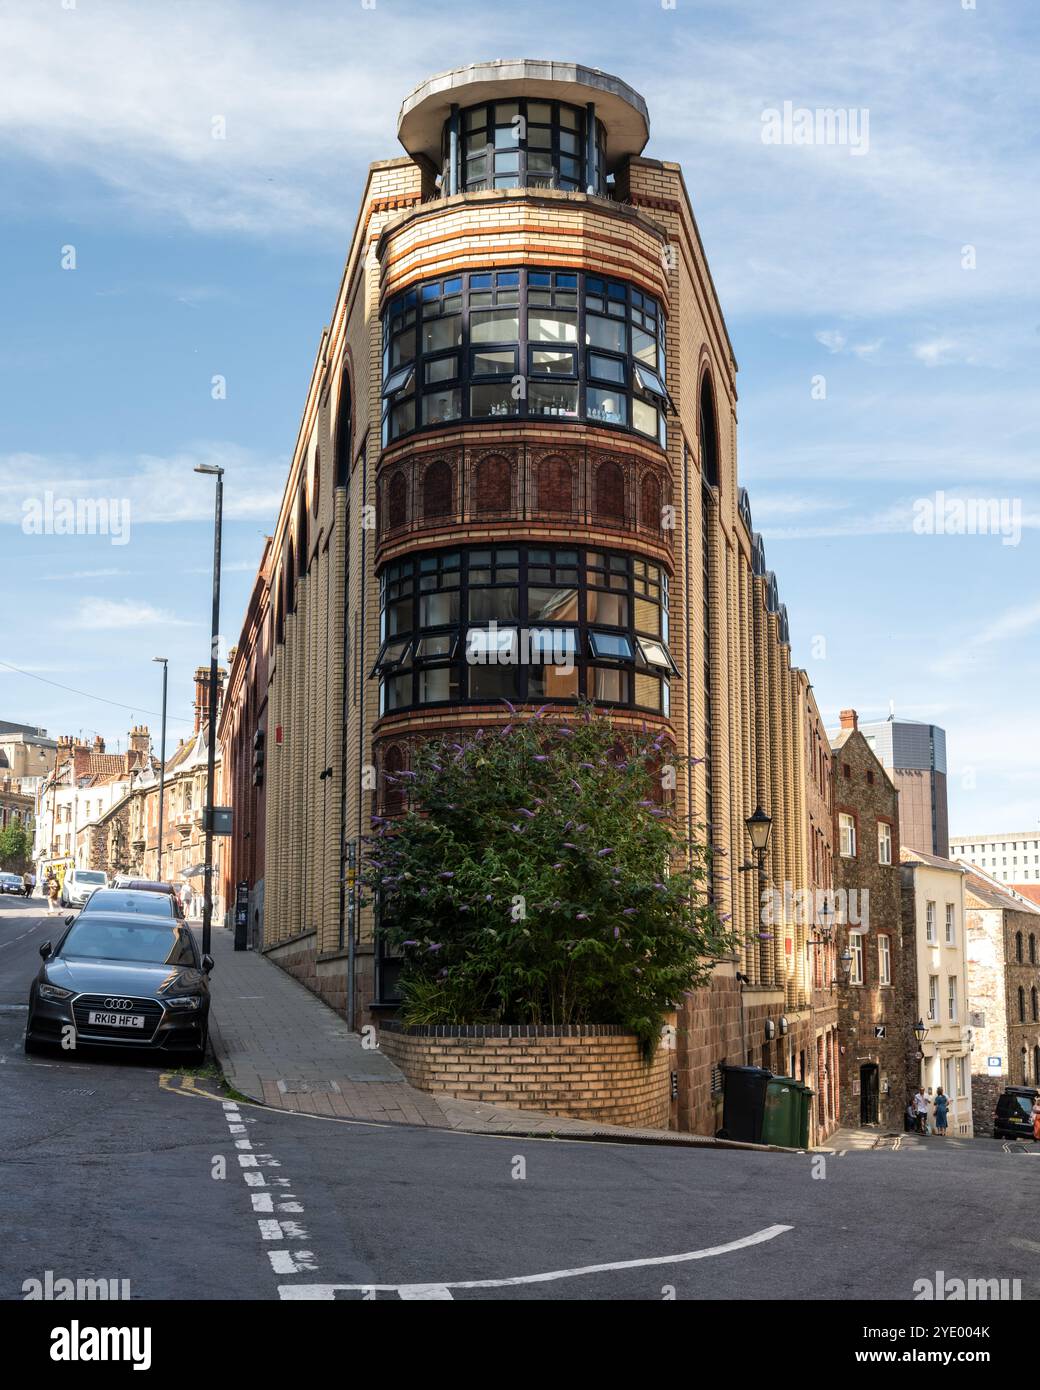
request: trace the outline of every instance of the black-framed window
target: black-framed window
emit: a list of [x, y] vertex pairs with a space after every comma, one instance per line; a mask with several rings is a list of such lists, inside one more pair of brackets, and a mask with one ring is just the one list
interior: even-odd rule
[[[517, 188], [551, 188], [571, 192], [592, 191], [606, 197], [607, 187], [604, 126], [598, 119], [595, 123], [596, 148], [593, 169], [588, 168], [586, 108], [556, 101], [522, 98], [467, 107], [457, 113], [458, 158], [455, 183], [459, 192]], [[442, 193], [449, 193], [453, 184], [450, 166], [452, 118], [443, 127], [442, 152]]]
[[666, 384], [665, 319], [659, 301], [627, 282], [568, 269], [504, 268], [445, 277], [408, 288], [385, 306], [383, 328], [383, 446], [414, 430], [494, 417], [587, 421], [634, 432], [665, 446], [669, 400]]
[[662, 566], [631, 553], [578, 548], [503, 545], [438, 552], [392, 563], [381, 571], [381, 647], [371, 675], [380, 680], [380, 714], [430, 705], [507, 700], [567, 702], [585, 696], [604, 703], [669, 714], [669, 680], [678, 673], [668, 648], [668, 574]]

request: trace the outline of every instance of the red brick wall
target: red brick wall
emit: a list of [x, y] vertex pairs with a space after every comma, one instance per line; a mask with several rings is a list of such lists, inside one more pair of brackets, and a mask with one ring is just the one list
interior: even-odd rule
[[403, 1070], [411, 1083], [421, 1089], [476, 1101], [623, 1126], [668, 1128], [670, 1120], [670, 1057], [675, 1055], [660, 1047], [649, 1064], [644, 1063], [636, 1037], [627, 1034], [580, 1031], [571, 1036], [438, 1036], [384, 1023], [379, 1032], [380, 1049]]

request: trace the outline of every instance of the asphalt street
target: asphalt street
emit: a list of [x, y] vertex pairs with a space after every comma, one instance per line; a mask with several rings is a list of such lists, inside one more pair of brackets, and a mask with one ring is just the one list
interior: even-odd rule
[[22, 1051], [25, 1005], [41, 942], [60, 933], [61, 918], [48, 919], [41, 901], [0, 900], [0, 1299], [23, 1299], [26, 1279], [125, 1279], [137, 1299], [713, 1299], [912, 1299], [915, 1281], [936, 1276], [1021, 1279], [1023, 1299], [1037, 1298], [1040, 1240], [1032, 1224], [1040, 1195], [1040, 1146], [1005, 1146], [990, 1139], [933, 1141], [901, 1148], [821, 1156], [501, 1138], [309, 1118], [226, 1101], [213, 1080], [199, 1079], [194, 1090], [154, 1058], [56, 1054], [29, 1058]]

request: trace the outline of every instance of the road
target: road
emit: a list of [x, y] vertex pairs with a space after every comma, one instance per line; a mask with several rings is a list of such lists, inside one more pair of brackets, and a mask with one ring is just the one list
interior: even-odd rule
[[141, 1299], [642, 1299], [910, 1299], [916, 1282], [941, 1270], [951, 1277], [1021, 1279], [1023, 1299], [1038, 1294], [1034, 1215], [1040, 1195], [1040, 1152], [983, 1139], [912, 1142], [905, 1147], [827, 1157], [500, 1138], [308, 1118], [222, 1100], [215, 1081], [199, 1080], [195, 1091], [152, 1060], [60, 1055], [28, 1058], [22, 1051], [25, 1005], [41, 942], [59, 933], [61, 918], [47, 919], [42, 903], [0, 899], [0, 1299], [21, 1299], [27, 1279], [128, 1279], [131, 1297]]

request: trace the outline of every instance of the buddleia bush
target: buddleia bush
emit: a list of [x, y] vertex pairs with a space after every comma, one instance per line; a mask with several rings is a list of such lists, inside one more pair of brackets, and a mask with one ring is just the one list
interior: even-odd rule
[[407, 812], [378, 823], [368, 845], [363, 877], [378, 906], [379, 930], [388, 949], [401, 957], [402, 1020], [411, 1024], [618, 1024], [639, 1037], [648, 1056], [656, 1045], [664, 1013], [687, 991], [707, 981], [713, 963], [735, 945], [707, 898], [709, 848], [699, 840], [691, 845], [660, 792], [670, 772], [666, 742], [645, 732], [620, 735], [607, 716], [582, 706], [570, 721], [546, 720], [542, 710], [497, 728], [423, 744], [398, 784], [407, 790]]

